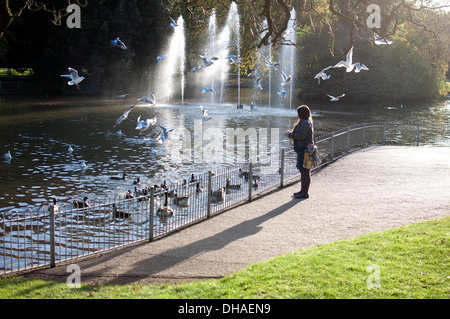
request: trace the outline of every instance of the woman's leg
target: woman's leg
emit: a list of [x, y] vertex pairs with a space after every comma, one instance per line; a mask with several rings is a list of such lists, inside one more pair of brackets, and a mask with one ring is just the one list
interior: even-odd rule
[[310, 169], [301, 168], [300, 170], [301, 176], [301, 193], [307, 196], [309, 191], [310, 184], [311, 182]]

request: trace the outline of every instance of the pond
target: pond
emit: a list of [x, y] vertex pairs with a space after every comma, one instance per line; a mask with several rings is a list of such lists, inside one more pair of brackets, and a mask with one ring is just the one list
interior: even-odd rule
[[[0, 150], [2, 154], [10, 151], [12, 160], [0, 162], [0, 214], [15, 209], [34, 208], [51, 203], [54, 197], [60, 202], [70, 202], [74, 199], [81, 199], [85, 196], [94, 197], [114, 196], [134, 189], [133, 181], [139, 177], [142, 187], [188, 179], [193, 174], [199, 174], [231, 164], [205, 155], [199, 159], [187, 157], [180, 158], [180, 145], [188, 134], [194, 149], [199, 137], [201, 145], [223, 145], [223, 137], [218, 132], [254, 129], [260, 134], [265, 127], [269, 138], [277, 138], [280, 147], [292, 148], [283, 133], [292, 127], [296, 120], [295, 108], [290, 110], [289, 103], [274, 98], [271, 106], [257, 104], [257, 110], [250, 111], [249, 104], [251, 93], [241, 89], [241, 101], [244, 105], [243, 109], [237, 109], [235, 103], [229, 101], [219, 104], [187, 100], [183, 103], [161, 104], [151, 107], [142, 102], [138, 103], [126, 120], [116, 127], [114, 125], [119, 117], [128, 107], [136, 102], [135, 98], [123, 99], [77, 96], [62, 97], [10, 96], [0, 98]], [[335, 102], [318, 105], [310, 104], [314, 119], [316, 136], [355, 124], [378, 121], [418, 123], [422, 126], [434, 127], [448, 146], [450, 138], [447, 128], [450, 121], [450, 100], [431, 103], [405, 104], [403, 108], [385, 109], [386, 105], [351, 105]], [[143, 132], [136, 130], [138, 115], [144, 120], [156, 116], [158, 124]], [[174, 129], [162, 143], [155, 138], [161, 130], [159, 124], [169, 129]], [[201, 105], [208, 110], [212, 119], [202, 123]], [[128, 175], [126, 180], [112, 180], [114, 176], [120, 177], [124, 172]], [[214, 133], [208, 135], [209, 139], [201, 139], [209, 131]], [[81, 166], [82, 160], [88, 165], [84, 170]], [[250, 143], [237, 139], [236, 143]], [[74, 150], [70, 153], [69, 146]]]

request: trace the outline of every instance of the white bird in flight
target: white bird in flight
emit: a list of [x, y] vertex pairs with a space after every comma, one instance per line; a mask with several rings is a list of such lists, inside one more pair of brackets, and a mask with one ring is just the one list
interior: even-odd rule
[[154, 118], [141, 121], [140, 119], [141, 117], [139, 114], [139, 116], [137, 119], [137, 125], [135, 129], [140, 131], [141, 132], [145, 131], [146, 130], [151, 126], [155, 125], [157, 120], [156, 116], [155, 114]]
[[113, 47], [117, 47], [123, 50], [126, 50], [127, 48], [123, 41], [121, 41], [119, 37], [115, 38], [117, 39], [111, 40], [111, 42], [110, 42]]
[[282, 70], [281, 73], [281, 74], [283, 82], [282, 81], [281, 86], [284, 86], [288, 84], [292, 79], [291, 75], [287, 76], [286, 75]]
[[374, 43], [377, 45], [389, 45], [393, 43], [392, 41], [385, 39], [384, 38], [379, 36], [379, 35], [375, 33], [374, 36]]
[[157, 65], [159, 63], [164, 59], [165, 55], [161, 55], [163, 56], [158, 56], [157, 59]]
[[247, 76], [247, 77], [256, 76], [256, 75], [258, 71], [255, 69], [256, 70], [252, 70]]
[[200, 64], [199, 66], [193, 67], [191, 70], [192, 72], [197, 71], [201, 69], [201, 68]]
[[114, 126], [113, 126], [114, 128], [120, 124], [120, 123], [126, 119], [127, 119], [128, 115], [132, 109], [137, 105], [135, 104], [131, 106], [126, 110], [125, 111], [117, 120]]
[[354, 71], [355, 73], [359, 73], [361, 70], [365, 70], [368, 71], [369, 69], [368, 67], [363, 64], [360, 64], [358, 61], [355, 65], [355, 69]]
[[280, 90], [276, 93], [278, 93], [278, 95], [283, 96], [281, 97], [286, 98], [287, 92], [284, 90]]
[[226, 58], [231, 60], [231, 63], [229, 64], [241, 64], [242, 62], [241, 58], [239, 57], [241, 56], [232, 55], [227, 56]]
[[139, 99], [138, 100], [138, 101], [142, 101], [149, 104], [153, 105], [156, 104], [156, 99], [154, 93], [154, 92], [153, 90], [150, 94], [150, 98], [149, 98], [145, 96]]
[[202, 93], [205, 94], [209, 92], [214, 92], [214, 89], [213, 88], [203, 87], [202, 89]]
[[69, 78], [71, 79], [68, 83], [68, 85], [76, 85], [77, 89], [79, 89], [79, 84], [82, 80], [86, 79], [82, 76], [78, 76], [78, 71], [70, 67], [68, 67], [69, 74], [61, 75], [61, 77]]
[[330, 101], [337, 101], [341, 98], [345, 96], [345, 94], [342, 94], [336, 97], [335, 97], [331, 95], [327, 94], [328, 97], [330, 97]]
[[324, 72], [331, 68], [334, 66], [329, 66], [323, 69], [318, 73], [316, 74], [314, 78], [317, 79], [318, 79], [318, 84], [320, 84], [320, 79], [325, 80], [329, 79], [331, 75], [328, 75]]
[[168, 17], [170, 18], [172, 22], [171, 21], [170, 25], [175, 28], [175, 27], [179, 26], [178, 25], [172, 17]]
[[207, 70], [210, 66], [212, 66], [214, 62], [212, 62], [218, 60], [218, 58], [216, 57], [212, 57], [209, 61], [205, 56], [201, 55], [200, 56], [201, 58], [204, 66]]
[[122, 98], [122, 99], [129, 95], [130, 94], [123, 94], [121, 95], [117, 95], [116, 98]]
[[255, 88], [259, 88], [259, 89], [263, 90], [262, 86], [261, 85], [261, 79], [262, 78], [258, 77], [255, 83]]
[[266, 62], [266, 66], [270, 68], [272, 68], [276, 71], [278, 66], [280, 65], [279, 62], [272, 62], [268, 59], [266, 57], [262, 56], [262, 57]]
[[200, 106], [200, 107], [202, 111], [202, 125], [204, 125], [204, 122], [212, 119], [212, 117], [208, 115], [208, 110], [204, 109], [203, 106]]
[[348, 52], [347, 51], [346, 59], [345, 61], [341, 61], [334, 65], [333, 68], [344, 67], [346, 68], [346, 72], [350, 72], [354, 70], [355, 64], [352, 63], [353, 53], [353, 48], [352, 46]]

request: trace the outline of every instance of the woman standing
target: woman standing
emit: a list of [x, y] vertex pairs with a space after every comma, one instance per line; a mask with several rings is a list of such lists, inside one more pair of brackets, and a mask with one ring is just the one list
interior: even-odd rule
[[303, 163], [305, 152], [305, 150], [309, 145], [314, 144], [314, 134], [313, 121], [311, 116], [311, 112], [308, 106], [302, 105], [297, 108], [298, 120], [294, 125], [293, 130], [285, 132], [285, 135], [289, 138], [293, 140], [294, 150], [297, 154], [297, 162], [296, 167], [300, 170], [301, 176], [301, 190], [293, 195], [296, 198], [308, 198], [309, 194], [308, 193], [311, 179], [310, 174], [310, 169], [303, 168]]

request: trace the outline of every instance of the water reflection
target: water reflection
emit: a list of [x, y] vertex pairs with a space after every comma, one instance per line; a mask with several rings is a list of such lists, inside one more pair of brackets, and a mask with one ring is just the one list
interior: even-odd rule
[[[38, 207], [56, 198], [61, 202], [70, 202], [75, 198], [113, 196], [134, 188], [133, 179], [140, 177], [142, 187], [159, 184], [164, 180], [171, 181], [182, 180], [190, 176], [220, 167], [224, 164], [214, 162], [184, 163], [174, 160], [174, 151], [183, 136], [173, 134], [160, 145], [155, 138], [160, 129], [156, 126], [142, 133], [135, 130], [137, 117], [150, 118], [156, 115], [159, 123], [169, 129], [187, 129], [196, 138], [195, 126], [202, 116], [199, 103], [191, 102], [153, 107], [138, 105], [130, 114], [127, 120], [117, 127], [113, 128], [117, 119], [133, 101], [122, 101], [75, 96], [77, 97], [45, 98], [2, 97], [0, 105], [0, 146], [2, 154], [10, 151], [13, 158], [0, 164], [0, 213], [11, 209]], [[441, 132], [442, 137], [449, 139], [448, 126], [450, 119], [450, 105], [448, 101], [429, 104], [406, 105], [402, 110], [386, 110], [384, 106], [348, 105], [333, 103], [322, 105], [310, 105], [315, 121], [316, 135], [327, 133], [357, 123], [379, 121], [422, 123], [424, 137]], [[288, 106], [278, 107], [258, 106], [258, 111], [249, 111], [249, 101], [244, 100], [252, 94], [243, 92], [244, 109], [238, 111], [234, 103], [216, 104], [202, 103], [213, 118], [202, 126], [202, 131], [212, 128], [223, 131], [228, 128], [245, 130], [249, 128], [279, 128], [280, 147], [291, 147], [282, 132], [292, 127], [296, 120], [296, 112]], [[126, 181], [111, 180], [110, 176], [120, 176], [124, 171], [129, 175]], [[430, 125], [437, 129], [428, 131], [424, 128]], [[81, 161], [87, 162], [86, 170], [81, 167]], [[73, 153], [68, 152], [69, 145], [73, 148]]]

